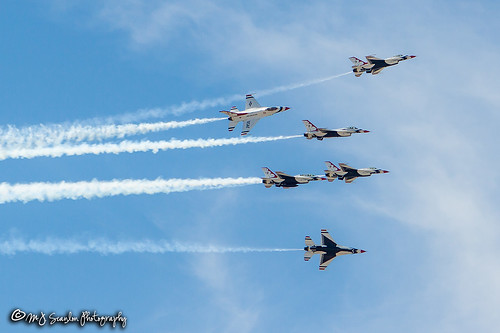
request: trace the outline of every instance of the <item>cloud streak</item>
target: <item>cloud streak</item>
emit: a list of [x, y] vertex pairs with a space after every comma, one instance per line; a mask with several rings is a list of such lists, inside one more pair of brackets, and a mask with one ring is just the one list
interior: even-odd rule
[[41, 202], [65, 199], [73, 199], [71, 200], [101, 198], [120, 195], [156, 194], [161, 193], [183, 192], [197, 190], [204, 190], [257, 184], [261, 183], [261, 179], [256, 177], [238, 178], [211, 178], [189, 179], [165, 179], [159, 178], [154, 180], [140, 179], [136, 180], [132, 179], [101, 181], [95, 179], [91, 181], [69, 182], [50, 183], [48, 182], [20, 183], [16, 184], [0, 183], [0, 204], [12, 202], [27, 202], [36, 200]]
[[0, 241], [0, 254], [5, 255], [14, 255], [24, 253], [35, 253], [48, 255], [63, 254], [94, 253], [104, 255], [116, 255], [128, 253], [147, 253], [154, 254], [177, 253], [240, 253], [263, 252], [279, 252], [298, 251], [303, 249], [265, 248], [237, 247], [227, 247], [212, 245], [189, 244], [162, 240], [158, 241], [145, 240], [141, 241], [122, 241], [112, 242], [105, 239], [91, 240], [86, 242], [82, 242], [75, 240], [69, 240], [49, 238], [45, 240], [26, 240], [19, 238], [10, 238], [12, 239]]
[[113, 143], [93, 144], [83, 143], [79, 145], [64, 144], [52, 147], [26, 148], [20, 148], [0, 151], [0, 160], [11, 159], [29, 159], [37, 157], [50, 157], [54, 158], [64, 156], [76, 156], [90, 154], [98, 155], [108, 153], [117, 154], [125, 152], [131, 153], [151, 151], [155, 153], [162, 151], [174, 149], [204, 148], [252, 143], [268, 142], [302, 137], [302, 135], [294, 135], [292, 136], [258, 137], [230, 138], [212, 139], [214, 138], [204, 139], [192, 139], [180, 140], [174, 139], [167, 141], [130, 141], [126, 140], [119, 143]]

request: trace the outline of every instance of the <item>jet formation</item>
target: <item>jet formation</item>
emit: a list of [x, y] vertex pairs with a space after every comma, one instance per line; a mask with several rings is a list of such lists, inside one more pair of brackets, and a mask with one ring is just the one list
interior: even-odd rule
[[355, 57], [351, 57], [349, 58], [353, 64], [352, 68], [355, 75], [357, 77], [361, 76], [364, 72], [369, 73], [373, 75], [379, 74], [384, 68], [398, 64], [401, 61], [411, 59], [417, 57], [413, 55], [397, 55], [389, 58], [383, 59], [371, 55], [366, 57], [367, 62], [361, 60]]
[[330, 183], [336, 179], [343, 180], [347, 183], [352, 183], [357, 177], [367, 177], [375, 174], [388, 173], [389, 171], [373, 167], [367, 168], [362, 168], [358, 169], [351, 167], [344, 163], [339, 163], [339, 168], [330, 161], [326, 161], [327, 169], [324, 171], [326, 175], [301, 174], [292, 176], [280, 171], [273, 172], [267, 167], [262, 167], [265, 177], [261, 178], [266, 188], [271, 188], [272, 186], [281, 187], [285, 189], [296, 187], [301, 184], [306, 184], [312, 181], [328, 180]]
[[311, 139], [315, 138], [320, 141], [325, 138], [336, 137], [346, 137], [350, 136], [355, 133], [368, 133], [371, 131], [361, 129], [354, 127], [349, 127], [331, 130], [323, 128], [319, 128], [314, 125], [308, 120], [302, 120], [307, 130], [307, 132], [303, 134], [307, 139]]
[[304, 260], [309, 261], [313, 255], [317, 253], [321, 255], [320, 258], [319, 270], [325, 270], [328, 265], [338, 256], [348, 254], [352, 254], [363, 253], [367, 251], [354, 248], [347, 247], [338, 245], [333, 239], [330, 235], [326, 229], [321, 229], [321, 245], [316, 245], [309, 236], [305, 236], [305, 245], [304, 250], [306, 251], [304, 255]]
[[245, 111], [239, 111], [237, 107], [233, 106], [230, 111], [219, 111], [229, 116], [228, 118], [229, 122], [228, 129], [230, 132], [233, 131], [237, 124], [242, 121], [244, 122], [242, 131], [240, 135], [247, 135], [249, 132], [261, 118], [270, 116], [283, 111], [290, 109], [289, 107], [280, 106], [266, 107], [262, 107], [250, 93], [246, 95]]
[[[344, 163], [339, 163], [339, 167], [327, 160], [325, 175], [301, 174], [292, 176], [280, 171], [273, 172], [267, 167], [262, 167], [265, 177], [261, 178], [266, 188], [276, 187], [291, 188], [314, 181], [327, 180], [332, 183], [336, 178], [347, 183], [351, 183], [359, 177], [368, 177], [374, 174], [388, 173], [389, 171], [373, 167], [356, 169]], [[251, 94], [246, 95], [245, 110], [240, 112], [234, 105], [230, 111], [220, 111], [229, 117], [228, 131], [233, 131], [239, 122], [244, 122], [241, 135], [247, 135], [250, 131], [261, 118], [270, 116], [291, 109], [283, 106], [262, 107]], [[305, 236], [304, 260], [308, 262], [315, 253], [320, 254], [319, 270], [324, 270], [339, 255], [363, 253], [367, 251], [338, 245], [326, 229], [321, 229], [321, 245], [316, 245], [309, 236]], [[356, 77], [360, 77], [364, 73], [375, 75], [379, 74], [384, 68], [396, 65], [405, 60], [416, 58], [412, 55], [397, 55], [389, 58], [383, 59], [371, 55], [366, 57], [366, 62], [355, 57], [349, 58], [353, 64], [352, 69]], [[356, 133], [369, 133], [370, 131], [353, 127], [347, 127], [335, 129], [318, 128], [308, 120], [303, 120], [306, 130], [303, 136], [309, 140], [316, 138], [321, 141], [325, 138], [338, 137], [348, 137]]]

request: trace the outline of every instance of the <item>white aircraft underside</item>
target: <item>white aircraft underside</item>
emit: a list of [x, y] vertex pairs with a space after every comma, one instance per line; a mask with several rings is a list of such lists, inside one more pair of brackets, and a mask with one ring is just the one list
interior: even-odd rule
[[289, 107], [262, 107], [255, 99], [252, 95], [246, 95], [245, 111], [239, 111], [236, 107], [232, 107], [230, 111], [219, 111], [229, 116], [228, 118], [229, 122], [228, 129], [229, 131], [233, 131], [236, 126], [239, 122], [244, 122], [242, 131], [240, 135], [247, 135], [249, 132], [261, 118], [270, 116], [280, 112], [285, 111], [289, 109]]

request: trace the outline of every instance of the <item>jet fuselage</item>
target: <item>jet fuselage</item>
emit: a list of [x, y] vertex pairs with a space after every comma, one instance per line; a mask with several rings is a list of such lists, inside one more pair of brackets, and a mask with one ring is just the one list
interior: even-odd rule
[[227, 120], [234, 121], [243, 121], [255, 118], [261, 118], [273, 115], [290, 109], [289, 107], [285, 107], [279, 106], [281, 107], [264, 107], [251, 109], [251, 111], [237, 111], [239, 112], [232, 111], [224, 111], [229, 116]]
[[349, 254], [364, 253], [359, 250], [358, 249], [340, 246], [331, 247], [324, 245], [314, 245], [312, 246], [308, 246], [304, 247], [304, 250], [307, 251], [313, 252], [314, 254], [318, 253], [319, 254], [330, 254], [334, 256]]

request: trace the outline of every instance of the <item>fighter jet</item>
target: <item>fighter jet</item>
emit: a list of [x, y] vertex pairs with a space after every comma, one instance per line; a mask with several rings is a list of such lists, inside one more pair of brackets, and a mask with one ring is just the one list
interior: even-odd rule
[[361, 76], [363, 72], [370, 73], [373, 75], [379, 74], [384, 68], [395, 65], [404, 60], [415, 58], [417, 56], [409, 55], [397, 55], [389, 58], [383, 59], [370, 55], [371, 56], [366, 56], [367, 62], [365, 62], [355, 57], [348, 58], [353, 62], [353, 71], [356, 77]]
[[266, 188], [270, 188], [274, 185], [277, 187], [281, 187], [285, 189], [293, 187], [296, 187], [300, 184], [305, 184], [311, 181], [326, 180], [325, 176], [319, 176], [307, 174], [303, 174], [294, 176], [289, 175], [279, 171], [275, 172], [266, 167], [261, 167], [266, 177], [262, 178], [262, 182]]
[[251, 94], [246, 95], [245, 111], [239, 111], [234, 105], [230, 111], [219, 111], [229, 116], [228, 118], [229, 122], [228, 129], [231, 132], [240, 121], [244, 121], [243, 127], [241, 135], [246, 135], [261, 118], [269, 116], [290, 109], [289, 107], [285, 107], [281, 106], [277, 107], [262, 107]]
[[307, 130], [307, 132], [303, 134], [308, 139], [318, 138], [316, 140], [323, 140], [323, 138], [334, 137], [345, 137], [350, 136], [354, 133], [369, 133], [369, 131], [356, 128], [357, 127], [350, 127], [331, 130], [323, 128], [318, 128], [314, 125], [308, 120], [302, 120]]
[[339, 163], [339, 168], [332, 163], [326, 160], [327, 170], [324, 171], [328, 181], [331, 182], [337, 178], [340, 180], [345, 180], [346, 183], [351, 183], [358, 177], [367, 177], [373, 174], [386, 173], [390, 171], [379, 169], [374, 167], [357, 169], [351, 167], [343, 163]]
[[304, 260], [309, 261], [312, 256], [316, 253], [321, 254], [320, 261], [319, 270], [325, 270], [328, 265], [332, 262], [334, 258], [341, 255], [350, 254], [363, 253], [367, 251], [337, 245], [337, 244], [332, 238], [326, 229], [321, 229], [321, 245], [316, 245], [309, 236], [305, 236], [305, 245], [304, 250], [306, 251], [304, 255]]

